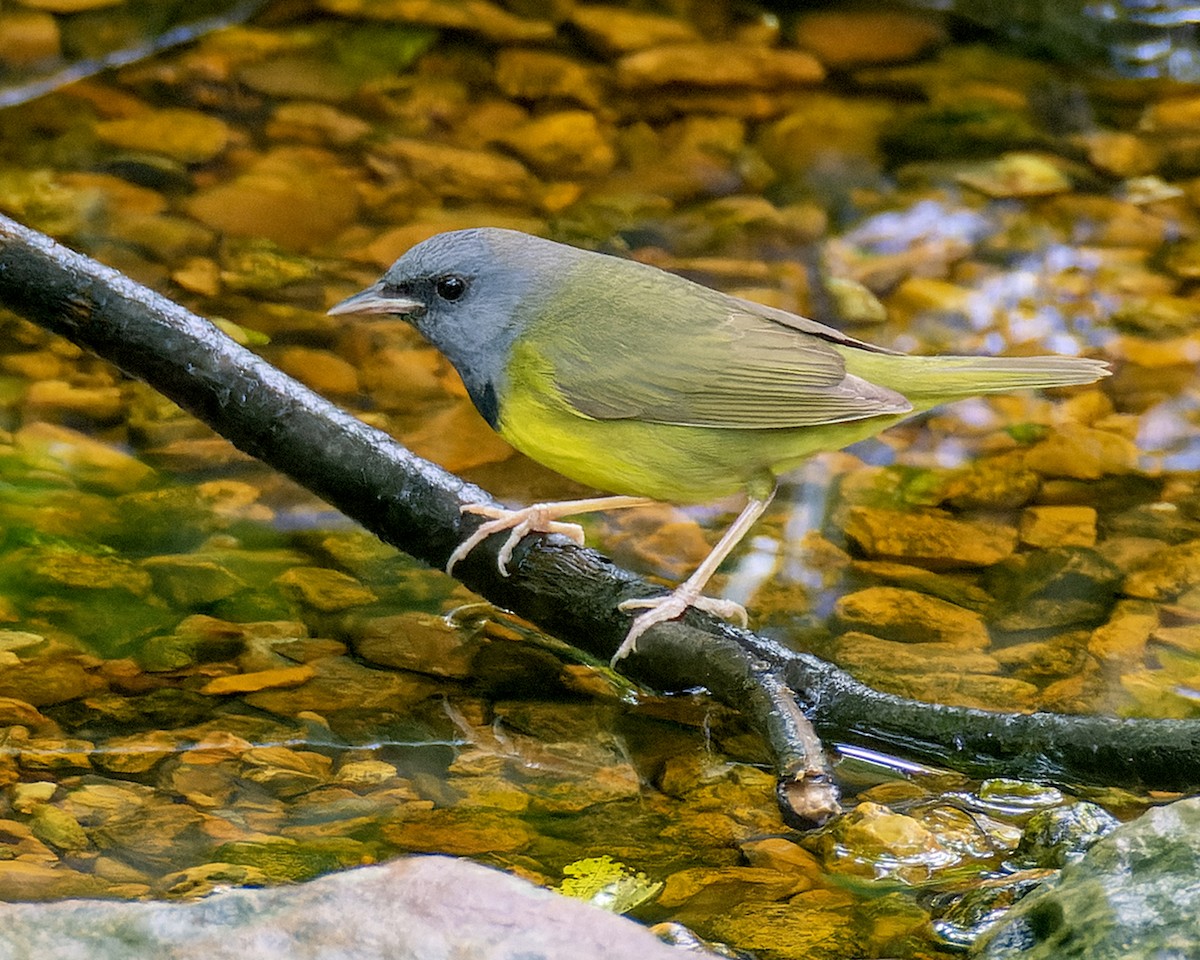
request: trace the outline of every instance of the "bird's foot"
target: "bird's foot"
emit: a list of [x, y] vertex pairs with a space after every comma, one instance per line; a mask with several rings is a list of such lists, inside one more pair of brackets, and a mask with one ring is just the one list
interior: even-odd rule
[[511, 531], [498, 553], [498, 567], [502, 576], [509, 576], [508, 565], [516, 546], [525, 535], [534, 532], [555, 533], [562, 534], [581, 546], [585, 543], [583, 528], [577, 524], [560, 522], [557, 518], [568, 514], [561, 511], [562, 504], [541, 503], [514, 510], [482, 504], [467, 504], [460, 508], [462, 513], [469, 513], [491, 518], [482, 524], [454, 550], [447, 562], [446, 573], [452, 573], [454, 566], [487, 538], [496, 533]]
[[651, 626], [679, 618], [688, 608], [693, 607], [724, 619], [737, 620], [744, 629], [748, 624], [748, 616], [744, 607], [735, 601], [701, 595], [699, 589], [685, 582], [667, 596], [626, 600], [617, 606], [623, 612], [635, 609], [645, 610], [635, 618], [626, 637], [610, 661], [610, 665], [615, 667], [617, 662], [636, 650], [637, 641]]

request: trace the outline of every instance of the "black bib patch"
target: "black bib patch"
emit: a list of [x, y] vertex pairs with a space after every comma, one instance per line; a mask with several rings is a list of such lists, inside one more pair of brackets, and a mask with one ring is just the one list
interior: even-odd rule
[[492, 382], [488, 380], [481, 389], [469, 391], [470, 398], [479, 412], [492, 429], [499, 430], [499, 407], [495, 389]]

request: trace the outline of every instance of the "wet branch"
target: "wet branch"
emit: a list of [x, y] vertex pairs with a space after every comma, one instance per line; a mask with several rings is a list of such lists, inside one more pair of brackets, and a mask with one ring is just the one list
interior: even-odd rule
[[[291, 477], [389, 543], [438, 568], [479, 520], [459, 513], [464, 503], [493, 501], [485, 491], [417, 457], [395, 441], [331, 404], [229, 339], [208, 322], [128, 278], [0, 216], [0, 304], [105, 358], [184, 407], [243, 450]], [[798, 821], [820, 821], [836, 810], [836, 789], [813, 723], [822, 733], [986, 776], [1006, 775], [1074, 782], [1181, 789], [1200, 785], [1200, 722], [1068, 717], [1050, 714], [1010, 715], [921, 703], [873, 691], [830, 664], [692, 611], [682, 621], [656, 626], [639, 643], [639, 652], [621, 664], [632, 677], [663, 690], [704, 687], [754, 720], [775, 751], [781, 806]], [[507, 580], [495, 568], [499, 538], [492, 538], [454, 568], [459, 579], [474, 591], [602, 659], [612, 656], [628, 629], [629, 617], [615, 609], [620, 601], [662, 591], [589, 549], [580, 548], [562, 538], [545, 536], [523, 540]]]

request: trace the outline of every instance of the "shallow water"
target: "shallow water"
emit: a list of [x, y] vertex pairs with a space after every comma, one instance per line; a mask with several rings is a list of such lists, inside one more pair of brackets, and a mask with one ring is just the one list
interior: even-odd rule
[[[877, 50], [878, 24], [831, 14], [836, 30], [698, 3], [690, 19], [642, 18], [609, 35], [616, 13], [556, 24], [491, 8], [468, 23], [404, 24], [331, 2], [312, 9], [283, 5], [253, 23], [0, 113], [0, 208], [216, 319], [290, 373], [431, 458], [515, 503], [581, 495], [582, 489], [513, 453], [474, 412], [450, 366], [402, 323], [337, 324], [324, 309], [374, 278], [409, 245], [440, 230], [483, 224], [510, 226], [656, 263], [725, 290], [819, 317], [873, 342], [916, 352], [1086, 353], [1111, 360], [1115, 375], [1097, 387], [973, 400], [942, 408], [844, 452], [817, 456], [796, 474], [716, 586], [749, 607], [755, 628], [835, 661], [872, 685], [917, 698], [992, 708], [1192, 718], [1200, 701], [1200, 471], [1196, 219], [1200, 98], [1187, 84], [1123, 80], [1104, 70], [1034, 59], [1001, 44], [962, 43], [933, 16], [899, 16]], [[361, 533], [309, 495], [250, 461], [148, 389], [13, 316], [0, 317], [0, 887], [4, 898], [195, 896], [223, 883], [283, 882], [417, 850], [477, 856], [554, 886], [578, 860], [608, 856], [647, 878], [637, 918], [682, 920], [700, 933], [767, 957], [936, 956], [948, 948], [928, 922], [1011, 855], [1030, 813], [1074, 799], [1068, 788], [983, 783], [848, 750], [840, 765], [849, 817], [804, 838], [779, 820], [766, 750], [734, 712], [701, 696], [654, 697]], [[686, 509], [667, 506], [586, 520], [590, 541], [626, 566], [671, 580], [684, 577], [740, 506], [736, 501]], [[1088, 791], [1121, 818], [1143, 809], [1151, 796]]]

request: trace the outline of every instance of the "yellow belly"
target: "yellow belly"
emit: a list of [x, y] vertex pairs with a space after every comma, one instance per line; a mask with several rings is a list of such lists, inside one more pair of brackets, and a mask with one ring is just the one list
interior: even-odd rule
[[794, 429], [737, 429], [679, 426], [631, 420], [598, 420], [582, 416], [569, 407], [558, 392], [546, 367], [518, 346], [509, 364], [510, 383], [499, 403], [499, 432], [511, 445], [538, 462], [578, 482], [606, 492], [678, 502], [704, 502], [751, 488], [756, 495], [765, 495], [774, 476], [797, 466], [813, 452], [837, 449], [878, 432], [903, 417], [890, 417]]

